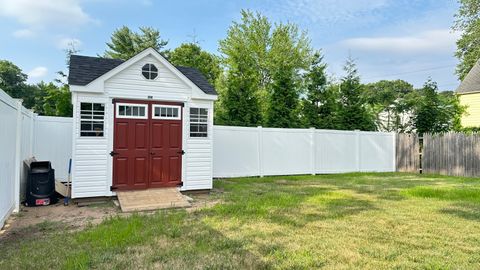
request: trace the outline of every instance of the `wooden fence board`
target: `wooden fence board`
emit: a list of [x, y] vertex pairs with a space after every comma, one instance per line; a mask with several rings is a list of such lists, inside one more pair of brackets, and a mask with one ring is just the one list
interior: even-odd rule
[[457, 176], [476, 177], [480, 177], [480, 134], [446, 133], [448, 134], [438, 135], [424, 134], [423, 138], [422, 165], [423, 172]]
[[402, 172], [419, 172], [420, 166], [420, 146], [419, 142], [418, 135], [414, 134], [396, 134], [396, 165], [397, 171]]

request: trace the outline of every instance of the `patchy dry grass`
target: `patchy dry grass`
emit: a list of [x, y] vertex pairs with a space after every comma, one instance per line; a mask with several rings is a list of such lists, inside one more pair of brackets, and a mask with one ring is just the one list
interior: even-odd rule
[[0, 269], [38, 268], [40, 260], [42, 268], [85, 269], [95, 268], [104, 269], [303, 269], [321, 268], [334, 269], [364, 268], [369, 269], [401, 268], [440, 269], [480, 269], [480, 180], [474, 179], [405, 174], [346, 174], [340, 175], [252, 178], [221, 180], [215, 182], [215, 188], [222, 191], [208, 199], [219, 203], [190, 212], [182, 210], [161, 211], [153, 214], [137, 214], [127, 217], [112, 217], [97, 225], [92, 225], [82, 231], [70, 233], [55, 229], [61, 225], [47, 223], [39, 225], [36, 231], [42, 231], [42, 236], [34, 238], [23, 238], [0, 243]]

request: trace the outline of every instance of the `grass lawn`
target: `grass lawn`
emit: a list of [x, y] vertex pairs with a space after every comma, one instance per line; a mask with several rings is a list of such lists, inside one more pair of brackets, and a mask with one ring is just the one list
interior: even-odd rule
[[271, 269], [310, 269], [314, 268], [341, 269], [360, 268], [364, 269], [409, 268], [434, 269], [480, 269], [480, 179], [391, 173], [387, 174], [358, 174], [230, 179], [216, 181], [211, 200], [220, 200], [219, 204], [189, 213], [184, 210], [170, 210], [108, 219], [99, 225], [91, 226], [81, 231], [70, 232], [60, 223], [42, 223], [37, 230], [42, 230], [41, 236], [12, 239], [0, 244], [0, 269], [32, 268], [99, 269]]

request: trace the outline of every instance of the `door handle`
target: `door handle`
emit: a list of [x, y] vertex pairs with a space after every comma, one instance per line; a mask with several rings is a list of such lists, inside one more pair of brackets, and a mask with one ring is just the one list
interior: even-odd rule
[[150, 152], [151, 155], [155, 155], [155, 152]]

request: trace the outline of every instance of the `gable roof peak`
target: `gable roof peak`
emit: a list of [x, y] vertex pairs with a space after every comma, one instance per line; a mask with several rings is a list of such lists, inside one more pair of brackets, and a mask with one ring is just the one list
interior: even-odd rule
[[[126, 60], [107, 58], [77, 55], [71, 55], [70, 60], [68, 82], [71, 85], [75, 85], [84, 86], [94, 81], [129, 60]], [[206, 94], [213, 95], [217, 95], [216, 91], [201, 72], [195, 68], [189, 67], [175, 66], [172, 64], [156, 50], [152, 48], [147, 48], [135, 56], [143, 55], [147, 55], [150, 53], [156, 54], [162, 58], [170, 64], [191, 82]]]
[[477, 61], [476, 63], [462, 81], [456, 91], [459, 94], [464, 94], [476, 92], [480, 92], [480, 61]]

